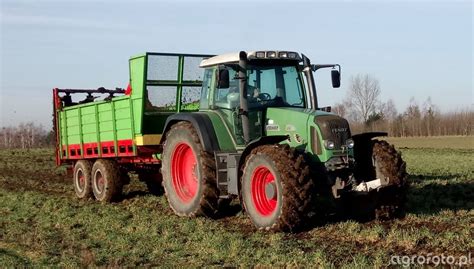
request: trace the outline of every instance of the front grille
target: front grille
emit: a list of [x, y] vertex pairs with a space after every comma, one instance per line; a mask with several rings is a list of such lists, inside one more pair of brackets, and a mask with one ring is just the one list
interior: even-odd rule
[[335, 144], [335, 149], [341, 149], [341, 146], [345, 144], [347, 140], [351, 137], [349, 125], [345, 119], [335, 115], [325, 115], [323, 116], [319, 116], [315, 117], [315, 122], [319, 127], [321, 131], [321, 135], [323, 140], [332, 140]]

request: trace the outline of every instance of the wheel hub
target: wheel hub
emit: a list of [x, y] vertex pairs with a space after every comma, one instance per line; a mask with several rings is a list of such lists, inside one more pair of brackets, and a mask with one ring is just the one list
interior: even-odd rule
[[277, 197], [276, 186], [274, 182], [270, 182], [265, 185], [265, 190], [266, 198], [269, 200], [278, 198]]

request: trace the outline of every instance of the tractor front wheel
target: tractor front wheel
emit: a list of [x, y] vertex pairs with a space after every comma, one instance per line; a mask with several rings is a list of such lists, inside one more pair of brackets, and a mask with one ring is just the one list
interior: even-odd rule
[[254, 149], [247, 158], [243, 171], [241, 195], [245, 209], [251, 220], [257, 228], [261, 229], [279, 231], [293, 231], [301, 227], [310, 212], [312, 208], [312, 197], [313, 183], [310, 177], [309, 168], [303, 157], [287, 145], [263, 145]]
[[373, 140], [373, 146], [372, 159], [375, 172], [377, 178], [383, 178], [388, 181], [390, 186], [385, 190], [382, 189], [377, 200], [375, 211], [375, 217], [378, 219], [383, 220], [403, 217], [405, 213], [406, 193], [408, 188], [407, 181], [406, 164], [401, 157], [401, 154], [391, 145], [385, 141], [377, 140]]
[[217, 213], [218, 209], [219, 191], [217, 187], [216, 180], [215, 161], [212, 155], [204, 151], [198, 135], [191, 123], [187, 122], [179, 122], [171, 127], [167, 133], [162, 156], [163, 156], [162, 163], [163, 186], [170, 206], [177, 215], [182, 216], [203, 216], [214, 217]]

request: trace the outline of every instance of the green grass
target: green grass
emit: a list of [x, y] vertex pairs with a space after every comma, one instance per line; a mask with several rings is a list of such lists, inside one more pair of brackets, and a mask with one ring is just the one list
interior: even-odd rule
[[433, 137], [391, 137], [387, 139], [390, 143], [394, 143], [397, 147], [404, 148], [432, 148], [455, 149], [467, 149], [471, 150], [474, 149], [474, 136], [435, 136]]
[[225, 266], [280, 265], [284, 266], [365, 268], [387, 266], [391, 255], [440, 254], [459, 256], [474, 251], [474, 205], [472, 197], [474, 190], [474, 149], [433, 149], [401, 148], [403, 156], [407, 162], [411, 185], [407, 217], [401, 220], [361, 223], [353, 221], [332, 222], [298, 234], [256, 232], [245, 214], [238, 212], [217, 220], [201, 218], [182, 218], [175, 216], [169, 208], [165, 198], [148, 194], [144, 185], [134, 180], [125, 188], [123, 201], [110, 204], [101, 204], [91, 200], [83, 201], [74, 197], [71, 181], [64, 169], [54, 167], [53, 150], [10, 151], [4, 150], [0, 152], [0, 267], [23, 266], [147, 266]]

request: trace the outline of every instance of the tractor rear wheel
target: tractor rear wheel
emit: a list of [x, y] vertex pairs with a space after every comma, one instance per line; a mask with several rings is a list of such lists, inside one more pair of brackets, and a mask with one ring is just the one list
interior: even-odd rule
[[407, 187], [407, 179], [406, 164], [401, 157], [401, 154], [390, 144], [385, 141], [375, 140], [373, 142], [373, 148], [372, 157], [376, 178], [383, 178], [388, 180], [390, 186], [384, 190], [383, 188], [377, 200], [375, 211], [375, 217], [382, 220], [403, 217], [405, 212], [405, 208]]
[[122, 176], [120, 172], [120, 169], [115, 161], [111, 160], [103, 159], [97, 159], [92, 168], [92, 187], [93, 193], [95, 197], [98, 201], [105, 202], [110, 202], [115, 200], [121, 195], [123, 186], [122, 180]]
[[286, 145], [265, 145], [254, 148], [247, 158], [243, 170], [241, 188], [241, 194], [244, 207], [251, 220], [257, 228], [261, 229], [279, 231], [294, 231], [301, 227], [303, 223], [306, 219], [312, 208], [312, 197], [313, 183], [310, 177], [310, 170], [302, 155], [298, 154], [295, 150]]
[[183, 121], [173, 125], [167, 133], [162, 156], [162, 164], [163, 186], [170, 206], [177, 215], [182, 216], [203, 216], [214, 217], [217, 213], [218, 209], [219, 191], [217, 187], [216, 180], [215, 160], [212, 155], [204, 150], [197, 133], [191, 123]]
[[86, 199], [92, 197], [91, 175], [92, 173], [92, 162], [85, 160], [78, 160], [74, 166], [73, 171], [73, 177], [74, 189], [77, 197], [81, 199]]

